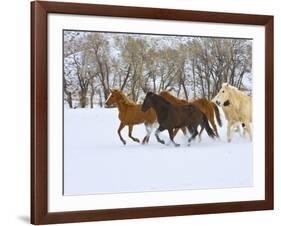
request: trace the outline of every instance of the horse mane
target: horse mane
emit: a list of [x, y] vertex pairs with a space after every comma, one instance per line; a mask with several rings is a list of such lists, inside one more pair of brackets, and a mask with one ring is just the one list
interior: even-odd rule
[[228, 93], [229, 91], [230, 102], [233, 104], [229, 105], [235, 109], [239, 109], [239, 105], [242, 103], [240, 102], [246, 99], [244, 98], [249, 98], [248, 94], [247, 96], [243, 91], [241, 91], [236, 87], [232, 86], [227, 83], [224, 83], [223, 85], [224, 89], [225, 87]]
[[159, 95], [165, 99], [166, 100], [173, 104], [187, 104], [188, 102], [187, 100], [181, 99], [178, 98], [174, 96], [167, 91], [161, 91]]
[[159, 95], [156, 94], [156, 96], [155, 94], [156, 98], [160, 99], [165, 105], [170, 106], [171, 106], [171, 103], [164, 98], [163, 96]]
[[122, 90], [116, 89], [112, 89], [113, 94], [114, 93], [118, 93], [119, 95], [120, 97], [121, 95], [122, 101], [123, 103], [129, 106], [134, 106], [138, 105], [121, 91]]
[[[223, 85], [227, 86], [229, 89], [231, 94], [233, 94], [237, 96], [243, 96], [241, 97], [249, 96], [247, 95], [242, 91], [237, 88], [237, 87], [229, 85], [228, 83], [224, 83]], [[233, 95], [230, 96], [233, 98]]]

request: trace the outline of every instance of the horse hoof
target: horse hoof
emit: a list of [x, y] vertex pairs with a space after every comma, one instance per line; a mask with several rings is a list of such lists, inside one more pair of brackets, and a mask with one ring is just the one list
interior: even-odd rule
[[190, 143], [188, 143], [187, 146], [190, 147]]
[[140, 140], [138, 139], [133, 140], [138, 143], [140, 143]]
[[124, 146], [125, 144], [126, 146], [126, 141], [122, 141]]
[[181, 145], [179, 144], [175, 144], [175, 147], [179, 147]]

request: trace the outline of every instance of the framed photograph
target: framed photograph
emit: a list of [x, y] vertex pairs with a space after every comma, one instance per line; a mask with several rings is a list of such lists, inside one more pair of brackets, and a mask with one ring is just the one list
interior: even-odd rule
[[31, 224], [43, 224], [186, 215], [246, 211], [273, 210], [273, 16], [180, 10], [36, 1], [31, 3]]

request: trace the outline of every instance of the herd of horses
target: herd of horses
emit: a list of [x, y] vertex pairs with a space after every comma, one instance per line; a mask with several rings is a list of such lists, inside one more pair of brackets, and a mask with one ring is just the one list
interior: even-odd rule
[[[165, 130], [168, 131], [170, 140], [168, 144], [172, 143], [176, 146], [180, 146], [173, 140], [180, 129], [186, 135], [188, 130], [190, 134], [188, 141], [188, 145], [198, 136], [201, 142], [201, 133], [205, 130], [210, 138], [219, 137], [217, 126], [222, 126], [219, 107], [221, 107], [228, 123], [227, 128], [227, 139], [230, 143], [235, 130], [240, 133], [240, 126], [243, 126], [243, 136], [247, 135], [252, 139], [251, 127], [252, 117], [252, 98], [228, 83], [224, 83], [216, 96], [211, 101], [204, 98], [200, 98], [189, 101], [177, 98], [167, 91], [163, 91], [158, 94], [151, 92], [147, 93], [142, 104], [138, 104], [131, 100], [120, 89], [112, 89], [111, 93], [105, 103], [108, 106], [114, 106], [118, 107], [120, 124], [118, 130], [118, 134], [124, 146], [126, 143], [121, 134], [122, 129], [128, 125], [128, 136], [134, 141], [140, 143], [140, 140], [132, 135], [133, 127], [135, 125], [144, 123], [146, 131], [146, 136], [142, 139], [142, 144], [148, 143], [152, 132], [154, 123], [158, 122], [159, 126], [155, 132], [155, 136], [158, 142], [165, 144], [164, 140], [160, 138], [159, 133]], [[200, 125], [200, 132], [198, 130]]]

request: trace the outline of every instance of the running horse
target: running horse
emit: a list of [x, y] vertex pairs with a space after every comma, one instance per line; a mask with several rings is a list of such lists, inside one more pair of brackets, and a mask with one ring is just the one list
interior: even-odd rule
[[231, 142], [233, 133], [233, 128], [237, 128], [241, 124], [244, 129], [244, 133], [248, 133], [250, 140], [252, 140], [251, 124], [252, 122], [252, 97], [247, 95], [243, 92], [239, 90], [235, 87], [230, 85], [227, 83], [223, 83], [221, 88], [217, 95], [215, 96], [213, 100], [217, 105], [221, 107], [225, 114], [225, 116], [228, 122], [227, 131], [227, 138], [228, 142]]
[[[174, 96], [167, 91], [161, 91], [160, 94], [163, 98], [175, 106], [180, 106], [185, 105], [190, 103], [196, 106], [200, 111], [206, 115], [217, 137], [219, 137], [216, 124], [214, 118], [215, 115], [216, 117], [217, 122], [220, 127], [222, 126], [221, 118], [220, 117], [220, 113], [216, 104], [211, 101], [210, 101], [205, 98], [200, 98], [189, 101], [188, 100], [180, 99]], [[175, 129], [174, 133], [174, 137], [176, 135], [179, 129]], [[185, 135], [185, 128], [181, 128], [181, 129]], [[201, 132], [199, 135], [199, 140], [201, 140]]]
[[126, 145], [126, 141], [123, 138], [121, 134], [122, 129], [126, 126], [128, 126], [128, 135], [134, 142], [138, 142], [139, 144], [140, 140], [139, 139], [132, 136], [133, 126], [139, 124], [143, 123], [145, 124], [146, 132], [147, 132], [146, 136], [142, 139], [142, 144], [148, 143], [149, 141], [150, 135], [152, 131], [152, 127], [153, 123], [155, 123], [157, 118], [156, 115], [155, 111], [152, 109], [146, 112], [142, 112], [141, 109], [141, 105], [137, 104], [126, 96], [121, 90], [117, 89], [113, 89], [112, 88], [111, 93], [105, 103], [108, 106], [112, 106], [116, 105], [118, 109], [119, 113], [118, 118], [119, 116], [120, 124], [118, 130], [118, 134], [123, 144]]
[[197, 129], [200, 124], [201, 130], [205, 129], [208, 135], [213, 139], [216, 135], [210, 126], [207, 119], [206, 115], [199, 110], [196, 106], [192, 104], [188, 104], [177, 106], [172, 105], [171, 103], [166, 100], [161, 96], [153, 93], [152, 92], [148, 92], [142, 105], [141, 110], [144, 112], [148, 112], [152, 107], [156, 112], [159, 125], [159, 128], [156, 130], [155, 135], [158, 142], [165, 144], [164, 140], [160, 139], [159, 133], [167, 129], [169, 133], [170, 141], [176, 146], [180, 145], [174, 142], [174, 136], [173, 131], [177, 128], [187, 127], [192, 136], [188, 140], [188, 145], [190, 145], [190, 142], [199, 134]]

